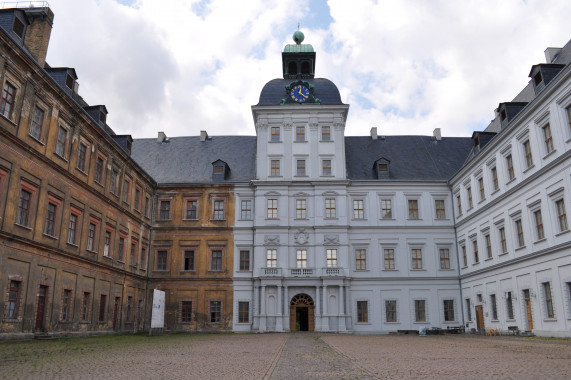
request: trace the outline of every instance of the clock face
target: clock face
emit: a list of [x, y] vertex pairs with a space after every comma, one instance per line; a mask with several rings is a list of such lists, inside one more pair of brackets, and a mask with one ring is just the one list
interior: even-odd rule
[[290, 95], [291, 99], [295, 101], [295, 102], [302, 103], [306, 102], [309, 98], [310, 94], [309, 88], [304, 85], [298, 84], [293, 87], [290, 91]]

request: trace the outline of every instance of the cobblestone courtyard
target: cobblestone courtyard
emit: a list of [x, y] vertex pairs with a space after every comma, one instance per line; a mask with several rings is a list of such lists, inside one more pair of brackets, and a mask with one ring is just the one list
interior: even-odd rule
[[202, 334], [190, 335], [182, 334], [148, 337], [143, 335], [61, 339], [45, 341], [0, 342], [0, 378], [5, 379], [272, 379], [398, 379], [402, 378], [443, 379], [571, 379], [571, 340], [508, 337], [458, 336], [369, 336], [304, 333], [288, 334]]

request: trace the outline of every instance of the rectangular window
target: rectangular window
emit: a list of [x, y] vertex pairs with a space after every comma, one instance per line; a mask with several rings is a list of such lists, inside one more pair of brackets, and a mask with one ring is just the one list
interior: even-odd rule
[[395, 264], [394, 249], [392, 248], [387, 248], [383, 250], [384, 260], [384, 269], [387, 270], [394, 270], [395, 268]]
[[529, 140], [526, 140], [523, 144], [525, 156], [526, 163], [526, 167], [529, 168], [533, 165], [533, 160], [530, 142]]
[[355, 249], [356, 266], [356, 270], [366, 270], [366, 250], [364, 249], [357, 249], [356, 251]]
[[307, 251], [302, 249], [298, 249], [296, 252], [296, 268], [306, 268], [307, 266]]
[[408, 200], [408, 213], [409, 219], [419, 219], [418, 204], [418, 200]]
[[278, 208], [277, 210], [278, 200], [276, 199], [268, 199], [267, 202], [267, 218], [270, 219], [276, 219], [278, 215]]
[[543, 132], [546, 149], [547, 154], [551, 153], [554, 149], [553, 141], [550, 127], [549, 123], [542, 128]]
[[544, 294], [545, 298], [545, 307], [547, 318], [552, 319], [554, 318], [554, 310], [552, 298], [550, 282], [545, 282], [541, 285], [543, 285]]
[[211, 253], [211, 271], [222, 271], [222, 251], [220, 250], [212, 250]]
[[68, 228], [68, 236], [67, 243], [76, 245], [76, 235], [77, 229], [78, 215], [71, 213]]
[[275, 249], [268, 249], [267, 251], [266, 266], [269, 268], [276, 268], [277, 266], [277, 250]]
[[99, 316], [98, 321], [100, 322], [104, 322], [106, 319], [106, 311], [107, 295], [101, 294], [100, 297], [99, 312]]
[[21, 281], [11, 280], [10, 279], [9, 286], [8, 301], [5, 316], [9, 319], [15, 319], [19, 317], [20, 300], [21, 290]]
[[110, 253], [111, 237], [111, 231], [107, 230], [106, 232], [105, 230], [104, 245], [104, 250], [103, 252], [104, 256], [109, 257]]
[[51, 236], [55, 236], [55, 227], [56, 215], [57, 205], [53, 203], [49, 202], [46, 214], [45, 227], [44, 233], [47, 235]]
[[242, 271], [249, 271], [250, 269], [250, 251], [246, 250], [240, 250], [240, 257], [239, 270]]
[[364, 219], [364, 201], [362, 200], [353, 200], [353, 219]]
[[125, 240], [126, 239], [122, 236], [120, 236], [119, 241], [118, 252], [118, 256], [117, 260], [122, 262], [124, 259]]
[[491, 314], [492, 320], [498, 320], [498, 314], [497, 309], [496, 296], [495, 294], [491, 294], [490, 296], [491, 310]]
[[492, 249], [491, 238], [489, 234], [486, 234], [485, 236], [486, 248], [487, 258], [490, 259], [492, 258]]
[[525, 246], [524, 235], [523, 230], [522, 223], [521, 219], [515, 221], [516, 230], [518, 241], [518, 245], [519, 247], [523, 247]]
[[392, 201], [389, 199], [382, 199], [381, 202], [381, 215], [382, 219], [392, 219]]
[[21, 189], [19, 200], [18, 209], [17, 220], [17, 224], [28, 227], [29, 225], [29, 216], [31, 203], [32, 193], [24, 189]]
[[126, 317], [126, 321], [127, 323], [132, 322], [133, 318], [133, 298], [132, 296], [128, 296], [127, 298]]
[[135, 189], [135, 194], [134, 209], [136, 210], [140, 210], [141, 191], [138, 187], [137, 187]]
[[36, 140], [40, 140], [41, 138], [41, 132], [43, 121], [44, 115], [44, 111], [37, 106], [35, 106], [31, 124], [30, 127], [30, 135], [36, 139]]
[[73, 300], [72, 297], [72, 290], [68, 289], [63, 289], [62, 300], [61, 316], [60, 321], [66, 322], [70, 320]]
[[194, 220], [197, 219], [197, 209], [198, 201], [196, 200], [188, 200], [186, 203], [186, 219], [190, 219]]
[[336, 199], [334, 198], [328, 198], [326, 199], [325, 200], [325, 217], [328, 218], [336, 218]]
[[477, 240], [474, 240], [473, 243], [474, 262], [475, 263], [479, 263], [479, 257], [478, 244]]
[[331, 135], [330, 126], [323, 126], [322, 129], [321, 140], [324, 141], [331, 141]]
[[129, 180], [125, 179], [124, 182], [123, 189], [123, 193], [122, 198], [123, 202], [128, 203], [129, 203], [129, 198], [130, 184]]
[[136, 259], [137, 245], [136, 241], [134, 241], [131, 243], [130, 256], [130, 265], [132, 266], [136, 266]]
[[68, 130], [61, 126], [59, 126], [57, 139], [56, 144], [56, 154], [57, 154], [61, 157], [65, 157], [65, 150], [67, 142]]
[[160, 201], [159, 218], [161, 220], [170, 220], [170, 216], [171, 202], [170, 200], [162, 200]]
[[91, 293], [89, 292], [84, 292], [83, 295], [82, 303], [81, 320], [85, 322], [89, 321], [90, 317], [91, 305]]
[[536, 227], [536, 234], [537, 240], [541, 240], [545, 238], [544, 233], [541, 210], [538, 210], [534, 212], [534, 216]]
[[499, 183], [498, 178], [497, 171], [496, 167], [492, 167], [491, 170], [492, 177], [494, 190], [495, 191], [499, 189]]
[[444, 300], [443, 303], [444, 313], [444, 317], [445, 321], [449, 322], [455, 320], [454, 309], [454, 301], [452, 300]]
[[449, 249], [442, 248], [439, 250], [440, 256], [440, 269], [450, 269], [450, 258]]
[[458, 215], [462, 215], [462, 211], [461, 196], [459, 195], [457, 195], [457, 205]]
[[296, 202], [296, 219], [306, 219], [306, 200], [304, 199], [297, 199]]
[[252, 219], [252, 201], [250, 200], [242, 200], [241, 203], [241, 219], [244, 220], [248, 220]]
[[103, 179], [104, 167], [104, 159], [100, 156], [98, 156], [96, 162], [96, 166], [95, 170], [94, 179], [96, 182], [101, 184]]
[[144, 212], [145, 217], [149, 217], [149, 209], [150, 199], [149, 197], [145, 197], [145, 201]]
[[513, 180], [515, 178], [515, 174], [514, 170], [513, 163], [512, 155], [511, 154], [507, 156], [506, 157], [506, 165], [508, 173], [508, 176], [509, 180]]
[[326, 250], [327, 262], [327, 267], [330, 268], [335, 268], [338, 266], [337, 263], [337, 249], [328, 249]]
[[460, 248], [462, 249], [463, 263], [463, 267], [467, 267], [467, 257], [466, 246], [464, 245]]
[[78, 150], [77, 168], [82, 171], [85, 172], [86, 166], [87, 150], [87, 146], [84, 142], [80, 142]]
[[560, 230], [560, 232], [566, 231], [568, 229], [568, 225], [566, 215], [566, 211], [564, 201], [565, 200], [561, 199], [555, 202], [558, 216], [558, 222]]
[[297, 126], [296, 129], [296, 142], [305, 142], [305, 127], [301, 126]]
[[332, 175], [331, 160], [323, 160], [322, 163], [322, 175], [325, 176], [330, 176]]
[[465, 301], [466, 305], [466, 315], [467, 321], [471, 321], [472, 320], [471, 311], [470, 303], [470, 299], [466, 299]]
[[423, 268], [422, 261], [422, 249], [412, 249], [412, 269], [421, 269]]
[[368, 301], [357, 301], [357, 322], [362, 323], [364, 323], [368, 322]]
[[210, 322], [213, 323], [220, 323], [221, 321], [221, 301], [210, 301]]
[[140, 268], [146, 270], [146, 266], [145, 268], [146, 262], [146, 257], [147, 247], [142, 245], [141, 250]]
[[270, 176], [280, 176], [280, 161], [278, 160], [271, 160], [271, 171]]
[[512, 294], [511, 292], [507, 292], [506, 299], [506, 304], [507, 318], [508, 320], [512, 320], [514, 319], [513, 304], [512, 298]]
[[436, 219], [440, 219], [441, 220], [446, 218], [445, 205], [445, 201], [443, 200], [435, 200]]
[[238, 315], [238, 323], [249, 323], [249, 302], [238, 302], [238, 310], [239, 308]]
[[96, 230], [97, 226], [95, 223], [91, 222], [89, 224], [87, 240], [87, 244], [86, 249], [90, 251], [94, 251], [95, 247]]
[[280, 127], [271, 127], [271, 142], [280, 142]]
[[157, 251], [157, 260], [156, 269], [159, 270], [167, 270], [167, 251], [165, 250], [161, 250]]
[[415, 312], [415, 321], [418, 322], [425, 322], [426, 320], [425, 304], [425, 300], [414, 300]]
[[181, 301], [181, 323], [191, 323], [192, 319], [192, 301]]
[[110, 187], [109, 190], [112, 193], [116, 195], [118, 195], [118, 182], [119, 172], [115, 169], [113, 169], [111, 173]]
[[15, 102], [16, 88], [8, 82], [5, 82], [3, 89], [1, 102], [0, 105], [0, 114], [9, 119], [11, 119], [12, 113], [14, 106]]
[[507, 244], [505, 230], [502, 226], [499, 230], [501, 247], [502, 249], [502, 253], [507, 253]]
[[397, 300], [385, 300], [386, 321], [387, 322], [397, 322], [396, 301]]
[[213, 211], [213, 219], [216, 220], [224, 220], [225, 218], [225, 201], [223, 200], [214, 200]]
[[485, 196], [484, 181], [482, 177], [481, 176], [478, 180], [479, 191], [480, 195], [480, 201], [481, 201], [485, 200]]
[[305, 160], [297, 160], [296, 172], [296, 176], [306, 176], [306, 171]]

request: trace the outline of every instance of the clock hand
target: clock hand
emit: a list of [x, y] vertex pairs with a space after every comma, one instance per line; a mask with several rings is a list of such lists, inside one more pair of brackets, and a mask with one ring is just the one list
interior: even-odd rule
[[301, 88], [299, 88], [299, 91], [298, 91], [300, 95], [301, 95], [305, 98], [307, 98], [309, 97], [305, 95], [301, 92]]

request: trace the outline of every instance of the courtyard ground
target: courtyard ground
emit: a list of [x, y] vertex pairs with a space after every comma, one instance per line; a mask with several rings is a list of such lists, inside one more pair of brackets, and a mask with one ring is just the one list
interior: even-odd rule
[[0, 379], [253, 379], [512, 379], [571, 379], [571, 340], [515, 337], [490, 337], [467, 335], [437, 336], [347, 335], [311, 333], [271, 334], [177, 334], [160, 336], [132, 335], [80, 338], [69, 338], [44, 341], [0, 342]]

